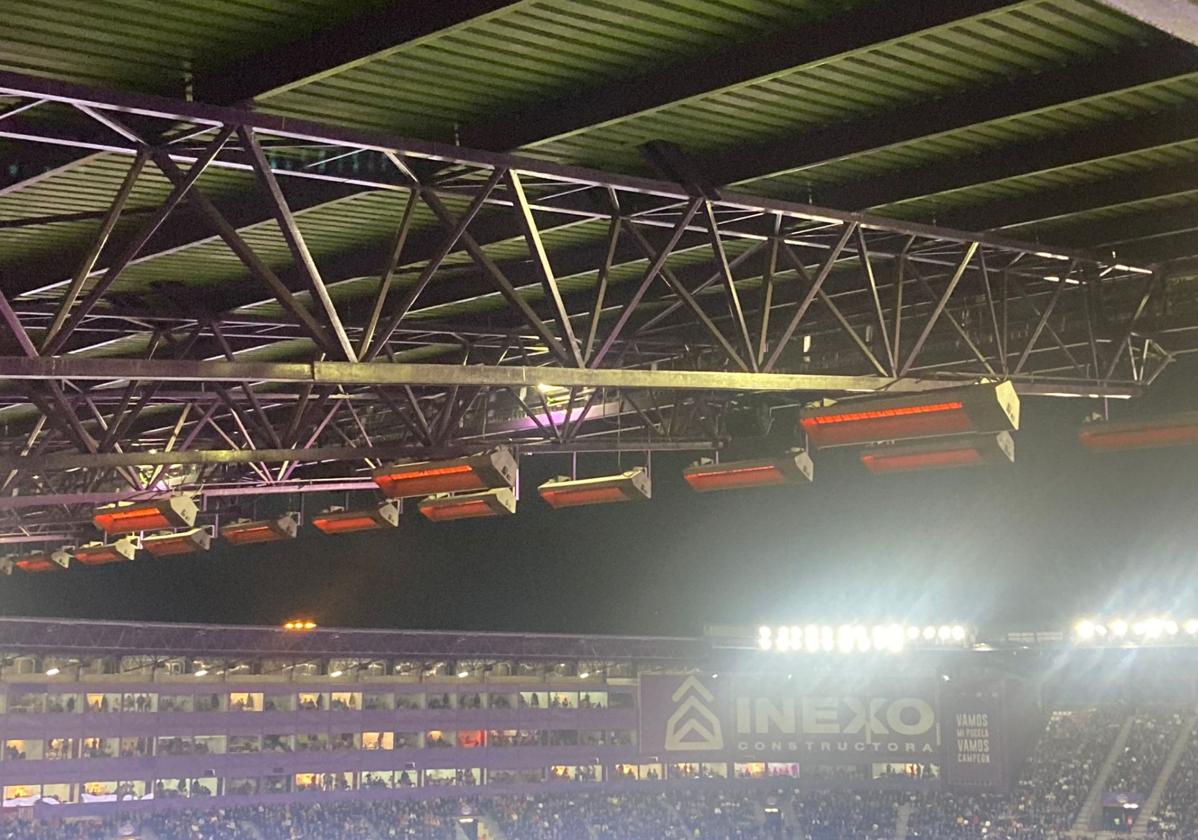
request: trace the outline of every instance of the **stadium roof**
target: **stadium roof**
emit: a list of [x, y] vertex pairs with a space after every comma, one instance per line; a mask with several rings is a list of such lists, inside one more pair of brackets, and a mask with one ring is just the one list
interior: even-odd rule
[[[1198, 314], [1189, 268], [1198, 252], [1198, 53], [1194, 6], [1158, 0], [672, 0], [479, 0], [337, 3], [330, 0], [181, 1], [165, 8], [148, 0], [12, 0], [0, 44], [0, 290], [11, 307], [0, 377], [23, 377], [0, 392], [11, 474], [4, 486], [74, 499], [152, 484], [131, 472], [136, 456], [77, 476], [34, 477], [31, 456], [67, 451], [116, 455], [153, 449], [356, 448], [384, 440], [404, 452], [454, 448], [460, 428], [526, 419], [552, 447], [638, 430], [637, 444], [711, 445], [716, 400], [680, 395], [676, 403], [580, 386], [569, 392], [563, 429], [523, 392], [450, 374], [464, 365], [521, 366], [530, 385], [541, 366], [651, 368], [870, 377], [779, 385], [776, 391], [822, 393], [891, 387], [896, 379], [1013, 377], [1027, 393], [1138, 394], [1175, 355], [1191, 350]], [[383, 387], [359, 387], [358, 371], [285, 388], [273, 368], [227, 370], [226, 386], [164, 386], [162, 360], [310, 362], [321, 354], [359, 364], [378, 358], [437, 369], [396, 372]], [[297, 476], [294, 463], [268, 475], [265, 465], [220, 479], [274, 485]], [[795, 336], [818, 337], [810, 353], [793, 352]], [[149, 360], [139, 368], [82, 364]], [[681, 379], [660, 387], [695, 394]], [[190, 383], [215, 369], [190, 367]]]

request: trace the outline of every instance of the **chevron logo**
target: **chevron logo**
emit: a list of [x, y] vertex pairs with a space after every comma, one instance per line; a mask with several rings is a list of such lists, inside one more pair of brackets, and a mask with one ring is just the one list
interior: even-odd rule
[[715, 696], [695, 677], [691, 675], [672, 694], [672, 701], [680, 704], [668, 720], [664, 747], [666, 751], [712, 751], [724, 749], [724, 742], [720, 720], [710, 708]]

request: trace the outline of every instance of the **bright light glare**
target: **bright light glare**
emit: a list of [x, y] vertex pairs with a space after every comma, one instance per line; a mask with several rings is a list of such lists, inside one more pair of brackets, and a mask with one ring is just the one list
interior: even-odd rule
[[1190, 619], [1185, 622], [1184, 627], [1186, 633], [1190, 635], [1198, 635], [1198, 619]]
[[200, 678], [208, 675], [210, 671], [202, 668], [194, 672], [194, 677]]
[[763, 625], [758, 628], [758, 637], [764, 639], [768, 639], [772, 637], [772, 629], [768, 626]]
[[341, 670], [334, 670], [328, 675], [332, 678], [338, 678], [342, 676], [344, 672]]
[[1128, 625], [1126, 621], [1118, 619], [1111, 623], [1110, 628], [1113, 635], [1117, 637], [1125, 637], [1128, 631]]
[[966, 632], [964, 627], [960, 625], [954, 625], [951, 629], [951, 638], [955, 641], [959, 642], [965, 640]]
[[758, 645], [761, 650], [767, 651], [771, 650], [773, 646], [773, 642], [771, 638], [767, 636], [761, 636], [758, 640]]
[[61, 672], [58, 667], [52, 667], [45, 671], [45, 675], [51, 677], [59, 675]]
[[1081, 620], [1075, 626], [1075, 632], [1078, 638], [1083, 641], [1091, 639], [1095, 634], [1096, 630], [1095, 625], [1092, 621], [1086, 620]]
[[929, 626], [924, 628], [923, 633], [923, 638], [928, 641], [930, 641], [934, 639], [936, 635], [936, 627]]

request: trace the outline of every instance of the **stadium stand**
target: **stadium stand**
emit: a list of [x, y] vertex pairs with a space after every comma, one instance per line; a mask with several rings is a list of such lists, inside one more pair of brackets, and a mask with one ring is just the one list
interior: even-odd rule
[[1143, 710], [1134, 714], [1128, 740], [1123, 752], [1117, 760], [1106, 784], [1107, 792], [1118, 793], [1148, 795], [1165, 763], [1170, 749], [1176, 740], [1184, 724], [1184, 717], [1178, 710]]

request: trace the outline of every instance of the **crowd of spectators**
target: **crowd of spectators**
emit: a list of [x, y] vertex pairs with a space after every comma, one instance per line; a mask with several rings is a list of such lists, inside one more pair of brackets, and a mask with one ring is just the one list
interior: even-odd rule
[[1019, 777], [1012, 813], [1021, 823], [1051, 832], [1069, 831], [1077, 817], [1127, 714], [1121, 705], [1089, 709], [1057, 711], [1053, 713], [1039, 741], [1029, 756]]
[[1181, 840], [1198, 836], [1198, 731], [1191, 733], [1187, 745], [1170, 777], [1168, 785], [1154, 815], [1150, 819], [1148, 826], [1149, 834], [1163, 840]]
[[1144, 710], [1134, 714], [1124, 750], [1115, 763], [1105, 785], [1107, 791], [1116, 793], [1137, 794], [1146, 799], [1149, 795], [1185, 722], [1183, 715], [1173, 710]]

